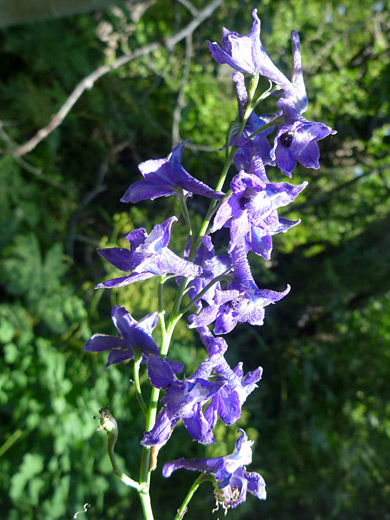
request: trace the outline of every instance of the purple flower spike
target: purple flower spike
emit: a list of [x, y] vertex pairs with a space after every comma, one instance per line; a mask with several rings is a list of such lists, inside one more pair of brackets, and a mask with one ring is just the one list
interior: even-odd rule
[[140, 164], [138, 167], [145, 180], [138, 181], [131, 185], [121, 199], [122, 202], [130, 202], [135, 203], [142, 200], [153, 200], [159, 197], [164, 197], [180, 193], [183, 189], [185, 196], [196, 194], [219, 200], [223, 197], [223, 193], [213, 190], [205, 184], [191, 176], [181, 165], [181, 158], [184, 146], [188, 140], [187, 139], [174, 148], [168, 157], [163, 159], [151, 160], [146, 161]]
[[310, 168], [318, 169], [320, 153], [316, 142], [330, 135], [338, 133], [322, 123], [308, 121], [293, 110], [287, 110], [285, 116], [285, 121], [279, 128], [275, 137], [274, 146], [271, 151], [271, 157], [276, 160], [277, 165], [286, 176], [291, 177], [291, 173], [295, 169], [297, 161], [305, 167]]
[[252, 459], [252, 454], [251, 447], [253, 442], [248, 440], [246, 433], [241, 429], [237, 432], [241, 434], [235, 445], [235, 448], [232, 454], [227, 456], [207, 459], [181, 459], [165, 464], [162, 471], [164, 477], [168, 478], [176, 470], [182, 468], [193, 471], [206, 472], [215, 476], [216, 480], [215, 496], [218, 508], [220, 504], [225, 511], [225, 514], [229, 508], [234, 508], [246, 500], [246, 495], [248, 491], [263, 501], [266, 497], [265, 483], [263, 478], [257, 473], [246, 471], [245, 466], [251, 463]]
[[132, 318], [125, 308], [118, 306], [114, 306], [112, 312], [112, 320], [119, 333], [119, 337], [101, 334], [95, 334], [83, 345], [83, 350], [97, 352], [106, 351], [110, 351], [105, 369], [111, 365], [135, 358], [135, 353], [138, 349], [142, 354], [142, 362], [146, 362], [149, 355], [159, 355], [159, 350], [152, 337], [152, 332], [156, 325], [158, 316], [157, 312], [148, 315], [138, 322]]
[[152, 277], [156, 275], [161, 276], [168, 273], [191, 278], [200, 275], [202, 271], [201, 267], [180, 258], [167, 247], [169, 242], [171, 229], [173, 222], [177, 221], [177, 217], [171, 217], [160, 225], [155, 225], [149, 237], [144, 229], [137, 229], [133, 231], [126, 236], [130, 245], [130, 250], [119, 248], [109, 248], [97, 250], [99, 254], [120, 270], [132, 273], [126, 276], [114, 279], [98, 284], [95, 288], [108, 288], [119, 287]]

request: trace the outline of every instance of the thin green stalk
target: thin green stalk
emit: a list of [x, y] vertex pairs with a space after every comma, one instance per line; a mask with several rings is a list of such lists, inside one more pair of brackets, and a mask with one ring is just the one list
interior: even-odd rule
[[158, 288], [158, 311], [162, 335], [163, 339], [166, 333], [165, 320], [165, 315], [163, 299], [163, 291], [165, 279], [165, 276], [161, 276], [159, 277]]
[[[140, 489], [139, 494], [144, 514], [145, 520], [153, 520], [153, 514], [151, 506], [149, 491], [150, 487], [151, 473], [151, 461], [152, 447], [144, 446], [142, 450], [139, 481]], [[146, 423], [145, 427], [146, 431], [150, 431], [153, 427], [156, 420], [160, 389], [152, 387], [151, 395], [149, 405], [146, 416]], [[174, 328], [180, 317], [171, 316], [164, 335], [160, 351], [160, 354], [165, 357], [168, 352]]]
[[119, 477], [122, 482], [127, 485], [135, 489], [136, 489], [139, 493], [141, 489], [140, 484], [119, 470], [114, 451], [115, 445], [117, 441], [118, 435], [118, 429], [117, 424], [115, 419], [112, 415], [107, 408], [100, 410], [100, 421], [101, 425], [96, 429], [99, 431], [104, 429], [107, 433], [108, 438], [107, 447], [108, 454], [111, 462], [114, 474]]
[[213, 477], [209, 474], [203, 471], [197, 478], [192, 485], [183, 502], [178, 510], [174, 520], [182, 520], [188, 508], [187, 507], [194, 494], [197, 490], [201, 483], [208, 481], [213, 481]]
[[189, 236], [192, 236], [193, 233], [192, 228], [190, 217], [187, 206], [186, 202], [186, 198], [183, 193], [183, 192], [179, 193], [178, 194], [178, 200], [182, 209], [182, 213], [186, 222], [188, 228]]
[[142, 359], [142, 355], [141, 353], [137, 353], [134, 360], [133, 371], [133, 376], [136, 395], [137, 399], [142, 411], [146, 417], [147, 412], [147, 408], [142, 395], [141, 386], [140, 388], [139, 372]]
[[139, 496], [143, 513], [144, 519], [147, 520], [154, 520], [153, 511], [152, 509], [150, 496], [149, 491], [149, 487], [144, 491], [142, 488], [139, 492]]

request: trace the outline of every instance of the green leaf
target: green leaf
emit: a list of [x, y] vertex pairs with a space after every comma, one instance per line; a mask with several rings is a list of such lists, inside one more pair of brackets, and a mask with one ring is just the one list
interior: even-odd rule
[[12, 499], [16, 502], [23, 494], [27, 482], [31, 480], [35, 476], [42, 472], [44, 465], [44, 460], [42, 455], [36, 454], [28, 453], [24, 455], [22, 463], [17, 473], [12, 476], [11, 480], [10, 491], [10, 495]]

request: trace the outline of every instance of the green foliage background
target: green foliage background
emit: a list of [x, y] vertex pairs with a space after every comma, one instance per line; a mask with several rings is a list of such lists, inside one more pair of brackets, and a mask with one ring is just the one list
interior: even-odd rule
[[[172, 115], [176, 107], [185, 58], [184, 42], [171, 51], [161, 50], [106, 75], [81, 97], [61, 126], [25, 157], [28, 167], [7, 153], [9, 141], [21, 144], [48, 123], [78, 82], [99, 66], [130, 50], [173, 34], [192, 19], [182, 3], [157, 0], [134, 22], [125, 6], [51, 21], [0, 30], [0, 113], [3, 153], [0, 157], [0, 345], [0, 485], [1, 517], [8, 520], [69, 519], [87, 502], [92, 503], [87, 519], [140, 519], [139, 499], [113, 476], [105, 452], [105, 434], [95, 432], [97, 422], [93, 418], [99, 408], [109, 403], [120, 427], [118, 462], [136, 476], [142, 428], [127, 364], [104, 371], [105, 356], [82, 352], [82, 345], [93, 332], [114, 333], [110, 317], [111, 304], [125, 305], [137, 319], [157, 307], [154, 281], [117, 291], [93, 291], [94, 284], [112, 273], [99, 259], [95, 247], [120, 243], [126, 233], [139, 226], [149, 229], [179, 209], [169, 200], [126, 207], [118, 201], [129, 184], [138, 178], [137, 163], [168, 154], [171, 148]], [[288, 215], [303, 220], [286, 235], [275, 237], [272, 263], [251, 258], [255, 275], [261, 285], [279, 289], [290, 283], [293, 288], [289, 296], [268, 311], [263, 328], [238, 327], [228, 339], [231, 364], [243, 360], [246, 371], [263, 365], [264, 375], [258, 391], [251, 395], [240, 423], [256, 442], [251, 470], [260, 472], [267, 482], [268, 498], [263, 504], [251, 497], [228, 518], [375, 520], [390, 518], [389, 442], [390, 438], [390, 153], [390, 50], [390, 14], [386, 2], [322, 1], [290, 0], [255, 4], [246, 0], [228, 0], [194, 33], [193, 52], [180, 127], [181, 137], [214, 151], [185, 152], [183, 160], [188, 171], [212, 184], [220, 169], [224, 136], [229, 122], [235, 118], [235, 104], [230, 72], [212, 62], [204, 40], [219, 40], [222, 25], [242, 33], [250, 32], [252, 8], [258, 7], [262, 23], [262, 41], [270, 56], [288, 75], [291, 65], [289, 30], [300, 32], [309, 103], [308, 120], [323, 121], [339, 133], [321, 143], [322, 163], [320, 171], [297, 168], [293, 182], [311, 182]], [[156, 519], [172, 519], [194, 476], [183, 471], [165, 481], [159, 474], [164, 461], [179, 457], [214, 456], [232, 451], [237, 429], [216, 428], [217, 445], [206, 449], [193, 443], [180, 426], [160, 455], [158, 469], [154, 475]], [[196, 339], [183, 324], [175, 336], [171, 355], [187, 364], [187, 374], [203, 354]], [[185, 518], [217, 518], [207, 484], [195, 497]], [[202, 211], [202, 202], [194, 201], [195, 212]], [[179, 251], [184, 241], [179, 238], [174, 247]], [[198, 0], [193, 5], [203, 8], [207, 2]]]

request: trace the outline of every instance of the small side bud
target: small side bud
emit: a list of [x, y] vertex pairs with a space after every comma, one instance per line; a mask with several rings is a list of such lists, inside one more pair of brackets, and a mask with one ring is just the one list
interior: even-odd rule
[[99, 411], [99, 415], [100, 425], [97, 429], [97, 431], [105, 430], [110, 440], [112, 440], [115, 444], [118, 434], [118, 428], [117, 423], [114, 417], [109, 411], [109, 405], [105, 408], [101, 408]]

